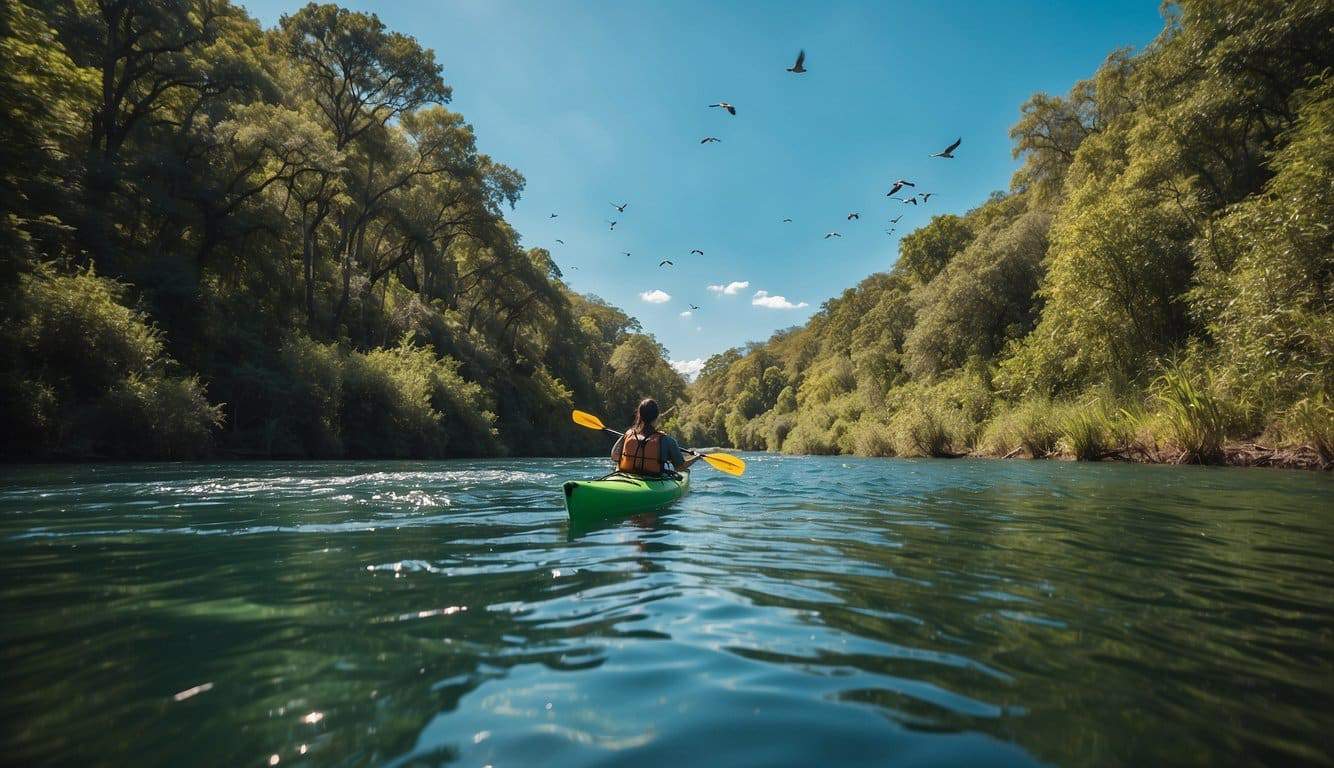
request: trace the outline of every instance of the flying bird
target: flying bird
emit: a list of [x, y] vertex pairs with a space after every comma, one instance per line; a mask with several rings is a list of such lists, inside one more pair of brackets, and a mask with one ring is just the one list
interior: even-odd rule
[[828, 239], [832, 237], [840, 237], [841, 239], [841, 234], [837, 232], [829, 232], [825, 234], [824, 239]]
[[613, 220], [608, 220], [609, 226], [610, 224], [609, 230], [614, 230], [615, 227], [618, 222]]
[[847, 220], [859, 219], [860, 217], [859, 213], [853, 212], [847, 215]]
[[736, 108], [728, 102], [719, 102], [708, 106], [712, 108], [717, 107], [722, 108], [728, 111], [731, 115], [736, 116]]
[[559, 244], [564, 245], [565, 243], [564, 241], [560, 239], [556, 239], [555, 242]]
[[658, 266], [663, 267], [664, 265], [669, 266], [674, 266], [673, 262], [669, 260], [661, 260]]
[[941, 152], [929, 156], [934, 157], [938, 157], [950, 159], [954, 159], [953, 151], [959, 147], [961, 143], [961, 138], [957, 138], [955, 142], [950, 145], [944, 150]]
[[701, 307], [691, 304], [689, 306], [692, 311], [698, 311]]
[[627, 257], [629, 257], [632, 255], [631, 252], [623, 252], [623, 255]]
[[909, 204], [918, 205], [917, 200], [915, 196], [906, 199], [901, 201], [905, 204]]
[[887, 196], [893, 196], [905, 186], [912, 187], [916, 184], [906, 180], [900, 179], [893, 183], [892, 187], [887, 194]]
[[889, 220], [891, 224], [897, 224], [900, 219], [901, 219], [903, 215], [901, 214], [893, 219]]
[[692, 254], [697, 254], [701, 256], [705, 255], [703, 254], [705, 253], [701, 250], [697, 249], [693, 249], [689, 252]]
[[549, 218], [553, 218], [553, 219], [558, 217], [558, 214], [554, 213], [550, 213]]
[[921, 198], [922, 202], [927, 202], [930, 196], [935, 194], [931, 192], [921, 193]]
[[619, 212], [623, 213], [625, 209], [628, 205], [628, 203], [619, 204], [611, 203], [612, 206], [616, 208]]
[[793, 220], [790, 218], [786, 218], [782, 219], [783, 223], [791, 223]]
[[799, 74], [804, 73], [807, 71], [804, 67], [805, 56], [804, 49], [800, 50], [794, 66], [787, 68], [786, 71]]
[[712, 143], [719, 143], [721, 140], [715, 137], [710, 136], [703, 138], [700, 142], [701, 144]]

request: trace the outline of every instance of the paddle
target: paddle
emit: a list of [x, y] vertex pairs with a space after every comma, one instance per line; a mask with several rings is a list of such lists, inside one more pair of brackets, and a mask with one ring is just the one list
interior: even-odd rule
[[[742, 476], [746, 467], [745, 462], [740, 458], [726, 454], [716, 453], [705, 454], [689, 449], [682, 448], [683, 452], [700, 457], [714, 468], [722, 472], [736, 476]], [[620, 432], [606, 427], [598, 417], [592, 414], [575, 409], [572, 413], [572, 420], [581, 426], [591, 429], [603, 431], [620, 436], [624, 435]]]

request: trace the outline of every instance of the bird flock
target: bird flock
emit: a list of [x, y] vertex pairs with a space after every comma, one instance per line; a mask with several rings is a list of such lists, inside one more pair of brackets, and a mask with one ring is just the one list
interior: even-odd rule
[[[903, 204], [917, 206], [928, 202], [934, 192], [916, 192], [917, 184], [910, 180], [901, 178], [892, 182], [886, 196]], [[929, 154], [930, 158], [955, 159], [954, 153], [960, 146], [963, 139], [959, 137], [940, 152]], [[785, 70], [790, 73], [800, 75], [809, 71], [805, 68], [806, 54], [803, 48], [798, 54], [793, 65]], [[720, 101], [707, 106], [724, 110], [732, 117], [739, 115], [736, 106], [726, 101]], [[891, 236], [896, 232], [896, 226], [904, 215], [900, 214], [891, 219], [885, 232]], [[721, 143], [722, 139], [715, 136], [705, 136], [698, 141], [700, 145]], [[619, 215], [624, 215], [630, 202], [610, 203]], [[846, 222], [858, 221], [862, 218], [860, 212], [851, 212], [846, 215]], [[826, 240], [844, 237], [839, 231], [829, 231], [822, 237]], [[659, 268], [674, 267], [675, 263], [670, 259], [663, 259], [658, 264]], [[610, 231], [614, 231], [620, 219], [606, 219]], [[689, 250], [690, 255], [704, 256], [704, 250], [696, 248]], [[909, 189], [915, 190], [905, 198], [899, 194]], [[698, 311], [700, 307], [688, 302], [691, 311]], [[548, 219], [558, 219], [558, 213], [551, 212]], [[781, 223], [793, 223], [793, 218], [785, 217]], [[565, 245], [564, 240], [556, 238], [555, 243]], [[622, 254], [629, 258], [632, 254], [628, 250]]]

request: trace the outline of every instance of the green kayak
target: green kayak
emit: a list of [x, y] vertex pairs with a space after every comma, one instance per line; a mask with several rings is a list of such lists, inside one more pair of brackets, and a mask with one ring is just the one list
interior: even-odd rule
[[616, 473], [597, 480], [577, 480], [565, 482], [563, 487], [567, 511], [572, 522], [585, 523], [607, 518], [650, 511], [668, 504], [684, 495], [689, 488], [689, 472], [682, 472], [679, 480], [667, 478], [659, 479]]

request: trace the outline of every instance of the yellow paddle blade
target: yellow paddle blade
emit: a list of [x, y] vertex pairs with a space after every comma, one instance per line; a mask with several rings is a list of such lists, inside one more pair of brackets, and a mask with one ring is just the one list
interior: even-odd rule
[[578, 410], [572, 411], [572, 418], [574, 422], [589, 429], [600, 430], [606, 429], [603, 423], [596, 415]]
[[722, 472], [736, 476], [740, 476], [744, 474], [746, 467], [744, 460], [727, 454], [712, 453], [710, 454], [703, 454], [702, 457], [710, 466]]

